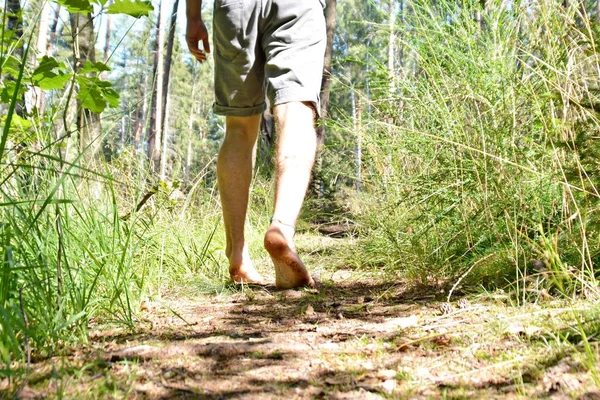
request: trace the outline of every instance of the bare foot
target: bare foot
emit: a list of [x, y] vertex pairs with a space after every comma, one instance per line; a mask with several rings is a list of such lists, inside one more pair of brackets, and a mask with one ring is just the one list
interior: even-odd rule
[[266, 284], [263, 278], [260, 274], [254, 267], [250, 258], [248, 249], [245, 244], [241, 255], [235, 256], [230, 256], [229, 259], [230, 263], [229, 268], [230, 277], [234, 283], [255, 284], [264, 285]]
[[277, 222], [273, 222], [265, 235], [264, 242], [265, 249], [268, 251], [275, 267], [276, 277], [276, 287], [280, 289], [287, 289], [305, 286], [314, 287], [315, 283], [296, 252], [292, 239], [293, 233], [293, 228], [279, 225]]
[[249, 266], [243, 265], [236, 268], [231, 266], [229, 269], [230, 276], [233, 282], [237, 283], [265, 285], [266, 284], [263, 278], [257, 270], [251, 265]]

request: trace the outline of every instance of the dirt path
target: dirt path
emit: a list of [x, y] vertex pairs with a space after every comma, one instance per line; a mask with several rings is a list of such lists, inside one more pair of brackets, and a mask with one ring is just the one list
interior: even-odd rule
[[[345, 279], [342, 271], [339, 282], [329, 282], [318, 290], [276, 292], [263, 289], [246, 289], [232, 295], [148, 303], [136, 334], [103, 328], [93, 332], [89, 347], [65, 357], [39, 363], [29, 384], [21, 393], [22, 398], [62, 397], [69, 398], [230, 399], [282, 399], [301, 398], [350, 399], [405, 398], [572, 398], [586, 394], [588, 399], [596, 398], [590, 374], [585, 372], [581, 360], [575, 360], [563, 346], [550, 346], [544, 339], [552, 306], [513, 309], [503, 305], [503, 300], [490, 298], [480, 303], [462, 301], [443, 311], [432, 289], [410, 288], [407, 284]], [[562, 308], [553, 307], [553, 315], [560, 315]], [[52, 379], [60, 369], [60, 379]]]

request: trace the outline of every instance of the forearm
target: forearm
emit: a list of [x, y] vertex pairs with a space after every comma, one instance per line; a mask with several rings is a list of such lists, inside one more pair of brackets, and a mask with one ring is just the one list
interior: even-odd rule
[[202, 0], [186, 0], [186, 15], [188, 19], [191, 18], [201, 18]]

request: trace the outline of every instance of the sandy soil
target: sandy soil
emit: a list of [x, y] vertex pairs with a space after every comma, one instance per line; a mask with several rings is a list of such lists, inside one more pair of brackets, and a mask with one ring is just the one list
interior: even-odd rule
[[62, 397], [67, 398], [220, 399], [273, 399], [486, 398], [576, 398], [587, 399], [600, 398], [600, 392], [595, 391], [592, 376], [565, 346], [549, 345], [550, 319], [559, 325], [562, 308], [553, 304], [516, 308], [507, 306], [503, 298], [475, 299], [444, 303], [445, 292], [431, 287], [414, 287], [402, 282], [382, 282], [371, 278], [353, 279], [352, 271], [337, 271], [329, 281], [314, 290], [277, 292], [271, 288], [245, 288], [231, 295], [209, 296], [193, 299], [171, 299], [145, 303], [135, 332], [103, 326], [93, 327], [88, 346], [74, 349], [67, 355], [36, 362], [31, 377], [20, 389], [18, 398]]

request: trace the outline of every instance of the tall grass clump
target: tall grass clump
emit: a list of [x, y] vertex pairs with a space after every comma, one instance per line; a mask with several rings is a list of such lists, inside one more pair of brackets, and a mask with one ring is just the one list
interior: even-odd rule
[[0, 376], [21, 376], [31, 361], [58, 354], [71, 344], [86, 342], [90, 326], [109, 323], [135, 330], [143, 298], [166, 294], [183, 285], [193, 287], [196, 292], [222, 290], [226, 271], [221, 265], [222, 261], [214, 251], [216, 226], [220, 215], [212, 187], [203, 187], [201, 174], [186, 196], [164, 182], [160, 182], [147, 171], [136, 152], [127, 148], [109, 163], [89, 153], [89, 148], [79, 152], [74, 131], [66, 133], [61, 124], [63, 110], [58, 107], [49, 115], [16, 114], [15, 105], [23, 91], [18, 80], [11, 87], [15, 92], [3, 121], [0, 172], [0, 315]]
[[[466, 275], [466, 282], [491, 287], [519, 281], [530, 275], [542, 275], [553, 289], [567, 295], [582, 294], [597, 295], [595, 266], [600, 260], [600, 174], [599, 107], [600, 62], [598, 21], [587, 14], [583, 3], [543, 0], [536, 3], [492, 1], [482, 10], [479, 2], [423, 1], [408, 1], [404, 24], [398, 28], [404, 59], [394, 89], [380, 80], [378, 98], [369, 99], [374, 116], [363, 120], [364, 187], [367, 194], [367, 211], [362, 214], [363, 246], [357, 248], [358, 258], [372, 265], [385, 265], [426, 281], [429, 277], [454, 278]], [[481, 23], [474, 17], [479, 12]]]
[[[226, 269], [220, 267], [221, 261], [214, 253], [213, 242], [219, 214], [214, 200], [200, 190], [193, 194], [207, 201], [201, 202], [190, 197], [176, 200], [171, 195], [173, 191], [164, 184], [159, 184], [150, 189], [143, 171], [116, 171], [108, 165], [92, 168], [81, 166], [81, 158], [77, 157], [71, 161], [62, 161], [50, 144], [43, 141], [51, 136], [38, 135], [42, 149], [34, 152], [13, 146], [7, 148], [1, 167], [2, 177], [0, 208], [2, 269], [0, 275], [1, 302], [0, 307], [0, 355], [5, 366], [3, 374], [10, 374], [11, 369], [23, 367], [18, 361], [55, 354], [67, 343], [85, 341], [90, 323], [113, 323], [135, 329], [142, 298], [165, 294], [191, 282], [198, 292], [218, 290], [224, 283]], [[154, 193], [142, 208], [137, 207], [149, 193]]]

